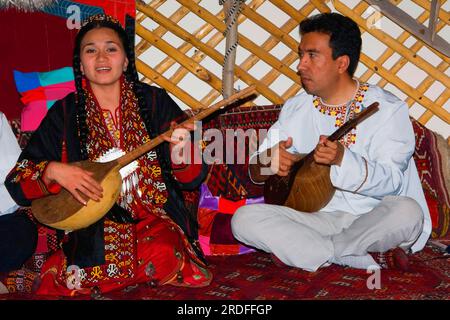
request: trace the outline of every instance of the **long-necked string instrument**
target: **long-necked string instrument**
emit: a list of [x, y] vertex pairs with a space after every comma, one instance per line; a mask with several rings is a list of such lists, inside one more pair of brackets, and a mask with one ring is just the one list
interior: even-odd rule
[[[284, 205], [299, 211], [306, 212], [316, 212], [323, 208], [330, 201], [334, 194], [335, 190], [330, 179], [330, 166], [316, 163], [313, 158], [314, 150], [313, 150], [292, 166], [288, 176], [282, 177], [277, 175], [273, 175], [266, 180], [264, 188], [265, 203], [280, 205]], [[338, 140], [358, 124], [378, 110], [379, 102], [374, 102], [356, 117], [348, 121], [331, 135], [327, 139], [333, 141]]]
[[[89, 199], [85, 207], [71, 195], [66, 189], [62, 189], [60, 193], [48, 196], [32, 201], [32, 212], [38, 221], [53, 228], [70, 231], [84, 228], [94, 223], [103, 217], [115, 203], [120, 193], [122, 180], [119, 170], [141, 156], [145, 154], [164, 141], [163, 136], [171, 136], [173, 129], [169, 129], [152, 140], [117, 159], [107, 162], [102, 163], [89, 161], [90, 160], [72, 163], [72, 164], [94, 173], [93, 178], [103, 187], [103, 197], [97, 202]], [[243, 99], [255, 94], [256, 90], [255, 86], [251, 86], [203, 110], [194, 116], [182, 123], [181, 126], [190, 123], [201, 120], [216, 111]]]

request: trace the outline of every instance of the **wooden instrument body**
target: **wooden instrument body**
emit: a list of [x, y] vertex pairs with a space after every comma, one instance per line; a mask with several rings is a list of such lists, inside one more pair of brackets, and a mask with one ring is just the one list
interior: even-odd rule
[[122, 181], [119, 171], [120, 167], [118, 162], [116, 160], [104, 163], [100, 163], [88, 161], [75, 162], [71, 164], [78, 166], [83, 169], [94, 173], [93, 178], [100, 183], [103, 189], [103, 196], [102, 201], [96, 202], [90, 198], [87, 202], [85, 207], [77, 200], [64, 188], [57, 194], [34, 200], [31, 207], [33, 214], [38, 221], [53, 228], [65, 230], [75, 230], [87, 227], [102, 218], [116, 202], [120, 192]]
[[317, 212], [322, 208], [330, 201], [334, 194], [335, 190], [329, 177], [330, 171], [330, 166], [315, 163], [311, 155], [305, 156], [292, 167], [290, 174], [286, 177], [281, 177], [277, 175], [273, 175], [266, 181], [264, 190], [265, 202], [269, 204], [284, 205], [302, 212]]
[[323, 208], [333, 197], [335, 190], [329, 177], [330, 173], [330, 166], [319, 164], [313, 161], [309, 165], [305, 165], [300, 167], [294, 177], [294, 181], [291, 190], [287, 199], [285, 205], [303, 212], [316, 212]]

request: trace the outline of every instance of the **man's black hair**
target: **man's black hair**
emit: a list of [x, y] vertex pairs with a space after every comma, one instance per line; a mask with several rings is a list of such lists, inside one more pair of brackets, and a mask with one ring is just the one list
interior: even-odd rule
[[362, 43], [360, 30], [357, 24], [353, 20], [338, 13], [321, 13], [308, 18], [301, 22], [299, 27], [301, 36], [311, 32], [318, 32], [330, 35], [329, 45], [332, 50], [332, 56], [334, 60], [341, 56], [346, 55], [350, 58], [350, 62], [347, 71], [352, 78], [359, 61]]

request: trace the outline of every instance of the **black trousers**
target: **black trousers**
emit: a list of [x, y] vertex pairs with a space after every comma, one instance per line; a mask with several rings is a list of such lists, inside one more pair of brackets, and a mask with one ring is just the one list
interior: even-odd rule
[[14, 213], [0, 216], [0, 272], [6, 272], [20, 269], [25, 262], [30, 258], [35, 251], [38, 237], [36, 225], [30, 220], [24, 212], [18, 211]]

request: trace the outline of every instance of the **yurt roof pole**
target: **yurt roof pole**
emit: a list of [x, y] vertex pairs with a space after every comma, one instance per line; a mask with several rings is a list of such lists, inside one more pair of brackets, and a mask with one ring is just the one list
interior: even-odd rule
[[236, 58], [236, 51], [238, 43], [237, 20], [241, 10], [241, 3], [245, 3], [245, 0], [219, 0], [219, 4], [224, 6], [225, 20], [226, 28], [224, 35], [226, 38], [226, 45], [223, 65], [222, 80], [222, 94], [224, 98], [227, 98], [234, 93], [234, 69]]
[[432, 0], [430, 4], [430, 17], [428, 25], [428, 28], [423, 25], [418, 23], [417, 21], [404, 11], [388, 1], [372, 0], [364, 0], [371, 5], [379, 7], [383, 15], [395, 22], [404, 29], [411, 33], [417, 38], [421, 40], [433, 48], [445, 55], [450, 56], [450, 46], [447, 40], [441, 37], [436, 34], [436, 25], [439, 19], [439, 15], [441, 4], [441, 0]]

